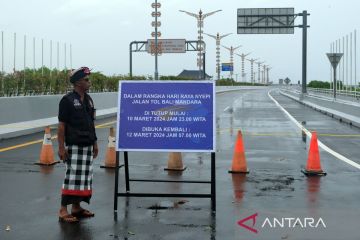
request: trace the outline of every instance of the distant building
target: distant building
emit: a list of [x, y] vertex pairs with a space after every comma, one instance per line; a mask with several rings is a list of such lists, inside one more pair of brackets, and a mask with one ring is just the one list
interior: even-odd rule
[[[203, 72], [201, 70], [201, 75], [199, 74], [199, 70], [183, 70], [178, 76], [179, 78], [190, 79], [195, 79], [193, 80], [199, 79], [199, 76], [203, 76]], [[206, 74], [205, 75], [205, 79], [209, 80], [209, 79], [213, 78], [212, 77]]]

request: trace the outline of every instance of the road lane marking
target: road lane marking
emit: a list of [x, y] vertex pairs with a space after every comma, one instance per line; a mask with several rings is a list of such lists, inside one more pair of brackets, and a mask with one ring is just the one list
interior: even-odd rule
[[107, 123], [96, 125], [95, 128], [104, 128], [115, 123], [116, 123], [116, 121], [112, 121]]
[[225, 112], [230, 109], [230, 106], [227, 106], [223, 111]]
[[[325, 151], [342, 161], [360, 170], [360, 164], [357, 163], [347, 158], [339, 153], [338, 153], [331, 149], [320, 141], [319, 139], [318, 141], [319, 147], [323, 149]], [[304, 131], [306, 135], [310, 138], [311, 138], [312, 134], [305, 128], [288, 112], [272, 97], [270, 93], [275, 89], [268, 91], [268, 95], [271, 100], [291, 119], [296, 125], [298, 127], [303, 131]]]
[[[12, 146], [4, 148], [0, 148], [0, 153], [3, 152], [13, 150], [15, 149], [24, 147], [40, 143], [44, 142], [43, 141], [43, 139], [39, 139], [39, 140], [30, 141], [25, 143], [19, 144]], [[116, 123], [116, 121], [110, 121], [112, 122], [103, 123], [105, 124], [101, 124], [94, 126], [97, 128], [105, 128], [105, 127], [110, 125]], [[56, 135], [51, 138], [52, 140], [57, 139], [57, 135]]]
[[[242, 133], [245, 137], [245, 135], [250, 136], [283, 136], [296, 137], [300, 137], [302, 136], [301, 132], [297, 133], [291, 132], [252, 132], [242, 131]], [[360, 138], [360, 134], [339, 134], [323, 133], [319, 133], [316, 135], [321, 136], [331, 137], [340, 138]], [[218, 130], [217, 128], [217, 133], [225, 133], [232, 130], [233, 131], [237, 131], [241, 129], [239, 128], [219, 128]]]

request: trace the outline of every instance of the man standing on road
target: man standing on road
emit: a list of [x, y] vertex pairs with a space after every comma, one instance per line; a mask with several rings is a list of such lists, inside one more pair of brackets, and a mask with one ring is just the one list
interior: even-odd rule
[[[93, 159], [97, 157], [98, 153], [97, 139], [94, 126], [95, 114], [95, 110], [92, 98], [86, 93], [89, 89], [90, 85], [89, 76], [91, 71], [86, 67], [82, 67], [71, 72], [70, 81], [73, 85], [73, 92], [69, 93], [62, 98], [59, 104], [59, 112], [58, 117], [59, 121], [58, 130], [58, 143], [59, 147], [58, 152], [60, 158], [66, 165], [66, 169], [65, 178], [62, 187], [61, 207], [59, 211], [59, 221], [64, 222], [78, 222], [80, 218], [94, 217], [94, 213], [81, 207], [80, 202], [85, 202], [90, 203], [90, 199], [92, 195]], [[70, 215], [66, 206], [72, 204], [71, 211]]]

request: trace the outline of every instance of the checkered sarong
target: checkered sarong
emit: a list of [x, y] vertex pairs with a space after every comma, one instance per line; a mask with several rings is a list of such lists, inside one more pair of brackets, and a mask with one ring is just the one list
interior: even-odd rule
[[68, 148], [69, 158], [66, 162], [66, 170], [64, 182], [62, 186], [62, 195], [66, 195], [86, 197], [90, 197], [92, 194], [92, 188], [93, 168], [92, 164], [93, 160], [93, 146], [82, 147], [74, 145], [70, 145]]

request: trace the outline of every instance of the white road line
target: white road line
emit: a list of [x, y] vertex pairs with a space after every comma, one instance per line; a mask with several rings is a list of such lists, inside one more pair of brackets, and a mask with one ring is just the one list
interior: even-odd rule
[[229, 110], [230, 108], [230, 106], [227, 106], [223, 111], [225, 112]]
[[[325, 151], [342, 161], [360, 170], [360, 164], [357, 163], [353, 161], [338, 153], [331, 149], [320, 141], [318, 139], [318, 145]], [[271, 92], [275, 89], [271, 90], [268, 93], [269, 98], [281, 109], [301, 130], [305, 132], [308, 137], [311, 138], [312, 134], [305, 128], [288, 112], [271, 96], [270, 92]]]

